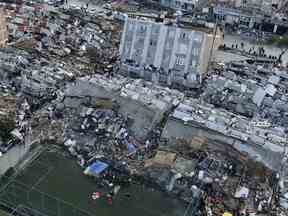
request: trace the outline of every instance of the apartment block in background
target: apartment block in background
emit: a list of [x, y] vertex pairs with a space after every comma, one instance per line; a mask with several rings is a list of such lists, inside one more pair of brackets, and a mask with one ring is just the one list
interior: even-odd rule
[[158, 2], [162, 5], [166, 7], [167, 7], [178, 10], [184, 10], [188, 11], [193, 10], [194, 7], [197, 6], [198, 2], [198, 0], [154, 0], [154, 2]]
[[219, 38], [216, 39], [213, 47], [213, 33], [209, 34], [204, 32], [181, 28], [174, 26], [170, 26], [150, 21], [145, 21], [127, 18], [125, 24], [120, 47], [121, 63], [121, 71], [124, 75], [143, 79], [154, 82], [171, 86], [193, 88], [197, 87], [201, 83], [203, 75], [207, 72], [211, 53], [212, 47], [216, 48], [219, 43]]

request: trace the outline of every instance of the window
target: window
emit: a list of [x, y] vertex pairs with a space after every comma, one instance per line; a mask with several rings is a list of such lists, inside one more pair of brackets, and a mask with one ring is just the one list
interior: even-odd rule
[[146, 32], [147, 27], [143, 25], [140, 25], [139, 27], [139, 31], [142, 33]]
[[187, 35], [185, 32], [183, 33], [181, 33], [180, 38], [182, 39], [186, 39]]
[[156, 46], [157, 45], [157, 41], [153, 40], [150, 40], [150, 46]]
[[156, 25], [153, 25], [152, 28], [152, 33], [154, 34], [158, 34], [160, 31], [160, 27]]
[[176, 65], [180, 65], [183, 66], [184, 64], [185, 59], [183, 57], [177, 56], [176, 59]]
[[193, 69], [194, 68], [196, 67], [196, 61], [192, 59], [191, 65]]
[[133, 23], [128, 23], [128, 27], [127, 27], [129, 32], [133, 32], [134, 27]]
[[199, 56], [200, 52], [200, 49], [198, 48], [193, 48], [192, 51], [192, 55], [195, 56]]

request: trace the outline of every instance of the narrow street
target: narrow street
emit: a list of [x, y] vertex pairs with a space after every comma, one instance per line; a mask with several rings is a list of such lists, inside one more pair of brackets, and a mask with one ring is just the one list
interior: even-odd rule
[[24, 145], [16, 145], [6, 153], [1, 156], [3, 157], [0, 157], [0, 175], [4, 174], [9, 168], [15, 166], [19, 161], [25, 154], [29, 149]]
[[[267, 56], [271, 55], [276, 56], [278, 57], [281, 52], [281, 49], [277, 47], [272, 45], [262, 44], [253, 43], [247, 40], [242, 39], [240, 36], [232, 35], [225, 35], [224, 40], [224, 44], [226, 44], [226, 46], [231, 47], [233, 43], [234, 45], [237, 43], [240, 50], [240, 44], [243, 43], [244, 43], [244, 50], [248, 51], [251, 47], [253, 50], [253, 47], [255, 51], [258, 51], [258, 47], [263, 47], [265, 50], [265, 54], [266, 52]], [[287, 52], [282, 56], [283, 63], [288, 63], [288, 52]], [[229, 61], [229, 59], [226, 59], [226, 61]]]

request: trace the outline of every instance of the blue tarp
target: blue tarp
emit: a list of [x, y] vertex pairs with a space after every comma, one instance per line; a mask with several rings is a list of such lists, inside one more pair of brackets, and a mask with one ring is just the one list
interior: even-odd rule
[[129, 154], [130, 153], [134, 153], [136, 151], [136, 147], [131, 143], [129, 143], [127, 147], [128, 149]]
[[89, 166], [89, 173], [93, 175], [98, 175], [102, 173], [103, 171], [107, 169], [109, 165], [108, 164], [101, 161], [97, 161], [95, 162]]

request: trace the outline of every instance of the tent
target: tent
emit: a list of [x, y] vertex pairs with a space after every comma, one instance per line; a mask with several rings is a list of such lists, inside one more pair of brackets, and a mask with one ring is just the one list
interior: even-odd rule
[[108, 168], [109, 165], [108, 164], [101, 161], [97, 161], [93, 163], [85, 169], [84, 174], [88, 175], [97, 176], [99, 175]]

